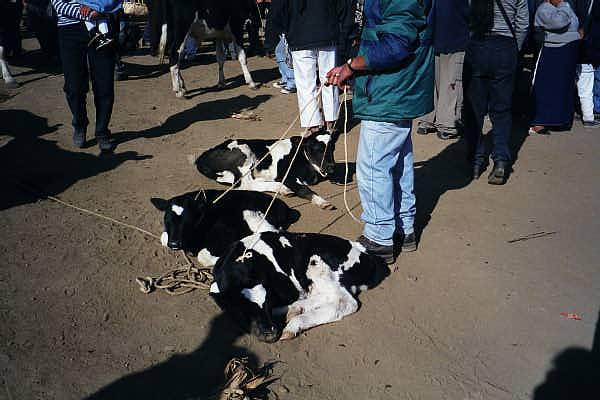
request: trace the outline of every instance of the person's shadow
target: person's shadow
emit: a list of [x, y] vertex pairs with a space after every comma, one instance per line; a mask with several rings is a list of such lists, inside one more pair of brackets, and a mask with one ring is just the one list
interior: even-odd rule
[[566, 349], [561, 352], [554, 358], [552, 369], [547, 373], [545, 381], [535, 388], [533, 398], [535, 400], [565, 400], [569, 399], [578, 400], [590, 400], [600, 398], [600, 312], [598, 318], [596, 325], [592, 348], [589, 350], [579, 347], [571, 347]]
[[118, 379], [84, 399], [89, 400], [152, 400], [178, 400], [202, 398], [208, 398], [217, 393], [224, 380], [223, 372], [228, 361], [233, 357], [247, 357], [250, 368], [254, 369], [257, 365], [257, 357], [242, 347], [234, 346], [234, 342], [243, 334], [227, 315], [221, 313], [213, 319], [208, 336], [199, 347], [190, 353], [175, 355], [166, 361], [142, 371], [133, 373]]
[[254, 109], [271, 97], [271, 95], [260, 95], [253, 97], [249, 97], [245, 95], [240, 95], [235, 97], [199, 103], [188, 109], [170, 116], [162, 124], [140, 131], [128, 131], [119, 133], [115, 135], [115, 139], [119, 144], [140, 138], [153, 138], [175, 134], [182, 131], [198, 121], [209, 121], [230, 118], [232, 114], [243, 110], [250, 110]]
[[[439, 153], [428, 160], [415, 162], [414, 167], [415, 194], [417, 199], [417, 212], [415, 222], [415, 229], [419, 239], [422, 235], [441, 196], [448, 191], [464, 188], [472, 182], [471, 165], [467, 162], [468, 152], [466, 140], [463, 135], [461, 139], [451, 143]], [[520, 150], [528, 135], [528, 125], [526, 121], [518, 118], [514, 118], [512, 128], [510, 144], [513, 160], [513, 168], [519, 168], [517, 163]], [[486, 154], [490, 155], [492, 135], [489, 131], [484, 138], [487, 150]], [[479, 179], [487, 179], [489, 168]]]
[[152, 157], [139, 155], [133, 151], [114, 154], [105, 154], [100, 156], [79, 152], [73, 152], [60, 148], [55, 141], [44, 139], [42, 136], [56, 131], [61, 125], [48, 126], [47, 119], [25, 110], [11, 109], [13, 110], [0, 110], [0, 135], [4, 135], [2, 145], [0, 149], [0, 162], [1, 174], [6, 185], [0, 198], [0, 210], [7, 209], [15, 206], [34, 202], [48, 195], [58, 195], [78, 181], [116, 168], [127, 160], [143, 160]]

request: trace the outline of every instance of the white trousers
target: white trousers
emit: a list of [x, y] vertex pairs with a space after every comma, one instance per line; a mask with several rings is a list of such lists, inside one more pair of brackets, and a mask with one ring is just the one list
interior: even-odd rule
[[339, 106], [339, 96], [337, 87], [323, 85], [326, 80], [326, 73], [335, 66], [336, 56], [336, 48], [333, 46], [306, 50], [292, 51], [293, 65], [297, 91], [298, 105], [301, 113], [300, 118], [300, 126], [306, 128], [322, 125], [323, 119], [317, 97], [317, 76], [322, 85], [321, 99], [324, 116], [325, 121], [335, 121], [337, 118], [337, 114]]
[[579, 64], [577, 70], [577, 89], [582, 111], [582, 121], [594, 121], [594, 107], [593, 98], [594, 76], [594, 69], [592, 65], [588, 64]]

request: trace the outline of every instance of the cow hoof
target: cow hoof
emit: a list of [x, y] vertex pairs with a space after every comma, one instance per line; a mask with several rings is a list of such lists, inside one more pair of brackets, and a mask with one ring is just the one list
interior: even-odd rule
[[5, 88], [10, 89], [15, 89], [19, 88], [19, 85], [16, 80], [12, 80], [8, 81], [5, 81]]
[[220, 89], [224, 89], [225, 87], [225, 83], [221, 82], [217, 83], [217, 88]]
[[260, 86], [261, 85], [254, 83], [256, 82], [250, 82], [248, 85], [251, 90], [258, 90]]
[[180, 91], [176, 91], [176, 97], [179, 98], [184, 98], [186, 93], [185, 90], [178, 90]]
[[337, 209], [338, 208], [334, 205], [330, 203], [327, 202], [320, 205], [319, 205], [322, 209], [327, 210], [328, 210], [332, 211]]

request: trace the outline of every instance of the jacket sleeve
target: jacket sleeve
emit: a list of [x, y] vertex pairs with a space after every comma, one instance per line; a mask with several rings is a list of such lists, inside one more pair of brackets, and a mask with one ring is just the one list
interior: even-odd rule
[[521, 49], [527, 37], [529, 29], [529, 5], [527, 0], [518, 0], [516, 12], [515, 17], [515, 30], [516, 38], [518, 42], [518, 48]]
[[88, 21], [89, 19], [82, 16], [80, 12], [80, 4], [73, 2], [66, 2], [62, 0], [51, 0], [53, 6], [57, 14], [74, 19], [77, 19], [83, 21]]
[[265, 40], [264, 44], [265, 50], [272, 53], [277, 45], [279, 40], [279, 36], [283, 31], [281, 17], [281, 4], [284, 0], [272, 0], [267, 17], [265, 31]]
[[370, 41], [366, 47], [365, 61], [367, 66], [370, 70], [380, 70], [391, 69], [399, 66], [418, 46], [418, 36], [420, 31], [424, 29], [426, 22], [423, 7], [417, 0], [391, 0], [381, 5], [381, 23], [375, 27], [378, 40]]

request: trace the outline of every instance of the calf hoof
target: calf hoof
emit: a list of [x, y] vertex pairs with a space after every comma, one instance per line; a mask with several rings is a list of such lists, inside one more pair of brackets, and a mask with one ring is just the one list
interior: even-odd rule
[[186, 91], [184, 90], [178, 90], [180, 91], [176, 91], [176, 98], [184, 98], [186, 94]]
[[291, 331], [285, 331], [285, 329], [279, 339], [280, 341], [284, 340], [288, 340], [292, 339], [296, 337], [296, 333]]
[[218, 82], [217, 85], [216, 85], [218, 89], [224, 89], [225, 87], [225, 83], [223, 82]]
[[248, 83], [249, 88], [252, 90], [258, 90], [260, 86], [261, 85], [254, 82], [249, 82], [251, 83]]
[[302, 314], [304, 311], [302, 307], [295, 307], [293, 308], [289, 308], [287, 313], [286, 316], [286, 323], [288, 322], [293, 318], [297, 316]]
[[322, 204], [320, 204], [319, 207], [325, 210], [328, 210], [332, 211], [337, 209], [338, 208], [334, 205], [328, 202]]

